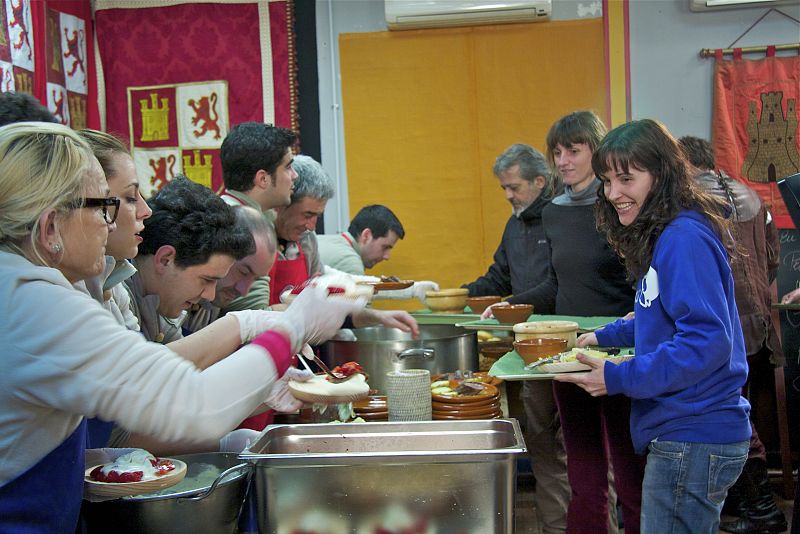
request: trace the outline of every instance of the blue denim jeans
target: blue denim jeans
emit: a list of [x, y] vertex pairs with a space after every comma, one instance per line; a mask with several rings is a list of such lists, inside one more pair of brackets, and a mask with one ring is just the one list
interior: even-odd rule
[[739, 477], [747, 458], [749, 441], [727, 444], [712, 444], [653, 440], [648, 447], [648, 453], [642, 489], [641, 534], [713, 534], [717, 532], [723, 502], [729, 489]]

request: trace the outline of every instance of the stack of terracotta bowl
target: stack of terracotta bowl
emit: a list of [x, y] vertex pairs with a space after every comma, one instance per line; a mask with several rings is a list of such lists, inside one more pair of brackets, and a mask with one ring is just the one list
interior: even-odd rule
[[388, 421], [388, 411], [387, 396], [371, 395], [365, 399], [353, 403], [353, 409], [357, 417], [360, 417], [368, 422], [381, 421]]
[[[483, 389], [479, 394], [469, 395], [454, 395], [432, 394], [432, 419], [437, 420], [461, 420], [490, 419], [502, 417], [502, 413], [500, 405], [500, 395], [496, 385], [486, 382], [482, 382]], [[491, 377], [486, 377], [491, 381]]]

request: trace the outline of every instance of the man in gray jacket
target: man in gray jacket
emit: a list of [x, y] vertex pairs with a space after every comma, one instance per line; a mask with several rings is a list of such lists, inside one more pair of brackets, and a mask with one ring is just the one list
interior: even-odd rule
[[[470, 296], [492, 295], [507, 296], [509, 302], [527, 302], [525, 293], [547, 277], [550, 266], [549, 246], [545, 238], [541, 215], [543, 209], [554, 195], [558, 186], [542, 154], [527, 144], [514, 144], [497, 157], [493, 170], [512, 208], [512, 214], [507, 223], [492, 264], [485, 275], [462, 287], [469, 289]], [[535, 503], [537, 518], [544, 533], [564, 532], [566, 528], [566, 514], [570, 496], [570, 489], [566, 472], [566, 455], [560, 430], [560, 424], [550, 381], [527, 381], [523, 384], [522, 399], [526, 414], [526, 441], [536, 483]], [[534, 311], [541, 314], [553, 313], [554, 303], [538, 303]]]

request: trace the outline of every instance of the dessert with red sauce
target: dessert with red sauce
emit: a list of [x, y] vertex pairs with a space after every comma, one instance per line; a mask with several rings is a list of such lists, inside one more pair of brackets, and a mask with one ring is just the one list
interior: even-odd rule
[[109, 483], [124, 483], [137, 482], [156, 479], [174, 470], [175, 466], [171, 460], [157, 458], [143, 449], [137, 449], [132, 452], [121, 456], [113, 462], [98, 466], [90, 472], [89, 476], [92, 480]]

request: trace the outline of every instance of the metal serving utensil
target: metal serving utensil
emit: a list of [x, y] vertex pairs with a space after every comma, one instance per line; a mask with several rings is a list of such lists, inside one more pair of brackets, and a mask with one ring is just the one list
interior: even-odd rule
[[314, 361], [321, 370], [328, 376], [328, 380], [333, 383], [340, 383], [345, 382], [353, 377], [356, 373], [345, 377], [341, 377], [333, 373], [324, 362], [316, 356], [308, 345], [305, 345], [298, 355], [298, 357], [304, 365], [306, 369], [310, 371], [310, 369], [306, 361], [306, 359]]
[[546, 364], [558, 362], [563, 355], [567, 354], [567, 352], [563, 352], [550, 357], [542, 358], [532, 363], [525, 366], [525, 369], [530, 370], [535, 368], [541, 365]]

